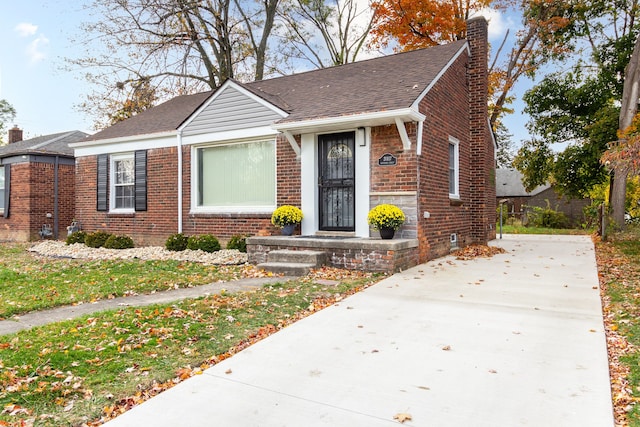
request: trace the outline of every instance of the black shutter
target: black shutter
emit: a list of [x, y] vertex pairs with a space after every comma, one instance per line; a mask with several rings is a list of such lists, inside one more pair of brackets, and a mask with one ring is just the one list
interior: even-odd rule
[[10, 197], [11, 175], [11, 169], [10, 164], [6, 164], [4, 167], [5, 188], [4, 191], [5, 192], [4, 197], [4, 211], [3, 215], [5, 219], [9, 217], [10, 201]]
[[102, 154], [97, 156], [97, 211], [108, 211], [108, 166], [109, 158], [107, 154]]
[[140, 150], [135, 152], [135, 184], [134, 188], [135, 196], [135, 211], [147, 211], [147, 172], [146, 168], [147, 164], [147, 150]]

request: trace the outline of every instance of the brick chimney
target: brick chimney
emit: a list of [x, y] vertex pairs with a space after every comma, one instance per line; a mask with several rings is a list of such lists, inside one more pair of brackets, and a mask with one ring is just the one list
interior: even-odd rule
[[23, 130], [18, 128], [15, 124], [13, 128], [9, 129], [8, 134], [8, 142], [9, 144], [21, 141], [23, 140]]
[[485, 243], [495, 237], [496, 198], [495, 193], [495, 148], [488, 121], [488, 25], [485, 17], [475, 17], [467, 21], [467, 39], [471, 53], [468, 70], [469, 86], [470, 138], [471, 160], [471, 201], [470, 206], [472, 225], [472, 239], [478, 243]]

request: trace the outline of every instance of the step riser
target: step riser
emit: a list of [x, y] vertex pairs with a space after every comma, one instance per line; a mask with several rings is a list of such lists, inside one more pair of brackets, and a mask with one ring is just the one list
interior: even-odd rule
[[308, 274], [315, 266], [310, 264], [286, 263], [271, 263], [269, 262], [267, 263], [258, 264], [257, 267], [267, 271], [279, 274], [283, 274], [287, 276], [304, 276]]
[[267, 255], [267, 261], [270, 262], [297, 263], [306, 264], [311, 264], [317, 267], [324, 265], [327, 261], [326, 253], [315, 251], [302, 251], [280, 250], [272, 251]]

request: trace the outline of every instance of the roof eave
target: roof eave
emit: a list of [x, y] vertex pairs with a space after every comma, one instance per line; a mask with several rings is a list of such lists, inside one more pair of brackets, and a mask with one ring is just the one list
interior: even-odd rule
[[74, 148], [80, 148], [105, 145], [124, 142], [145, 140], [152, 139], [168, 137], [177, 135], [177, 130], [171, 130], [160, 132], [147, 134], [123, 136], [121, 137], [93, 140], [84, 141], [69, 143], [69, 147]]
[[326, 131], [335, 131], [366, 126], [379, 126], [397, 123], [395, 119], [399, 119], [405, 122], [419, 122], [425, 120], [426, 116], [412, 108], [406, 108], [402, 109], [388, 110], [355, 114], [342, 116], [292, 121], [282, 123], [276, 122], [270, 127], [280, 132], [289, 132], [294, 134], [311, 133]]

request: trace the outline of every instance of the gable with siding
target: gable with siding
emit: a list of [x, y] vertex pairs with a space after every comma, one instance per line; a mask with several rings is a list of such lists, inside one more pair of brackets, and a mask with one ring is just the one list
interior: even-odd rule
[[204, 104], [183, 129], [183, 135], [188, 136], [213, 133], [217, 133], [261, 127], [267, 127], [276, 121], [286, 116], [285, 112], [280, 110], [259, 98], [232, 81], [227, 81], [208, 102]]

